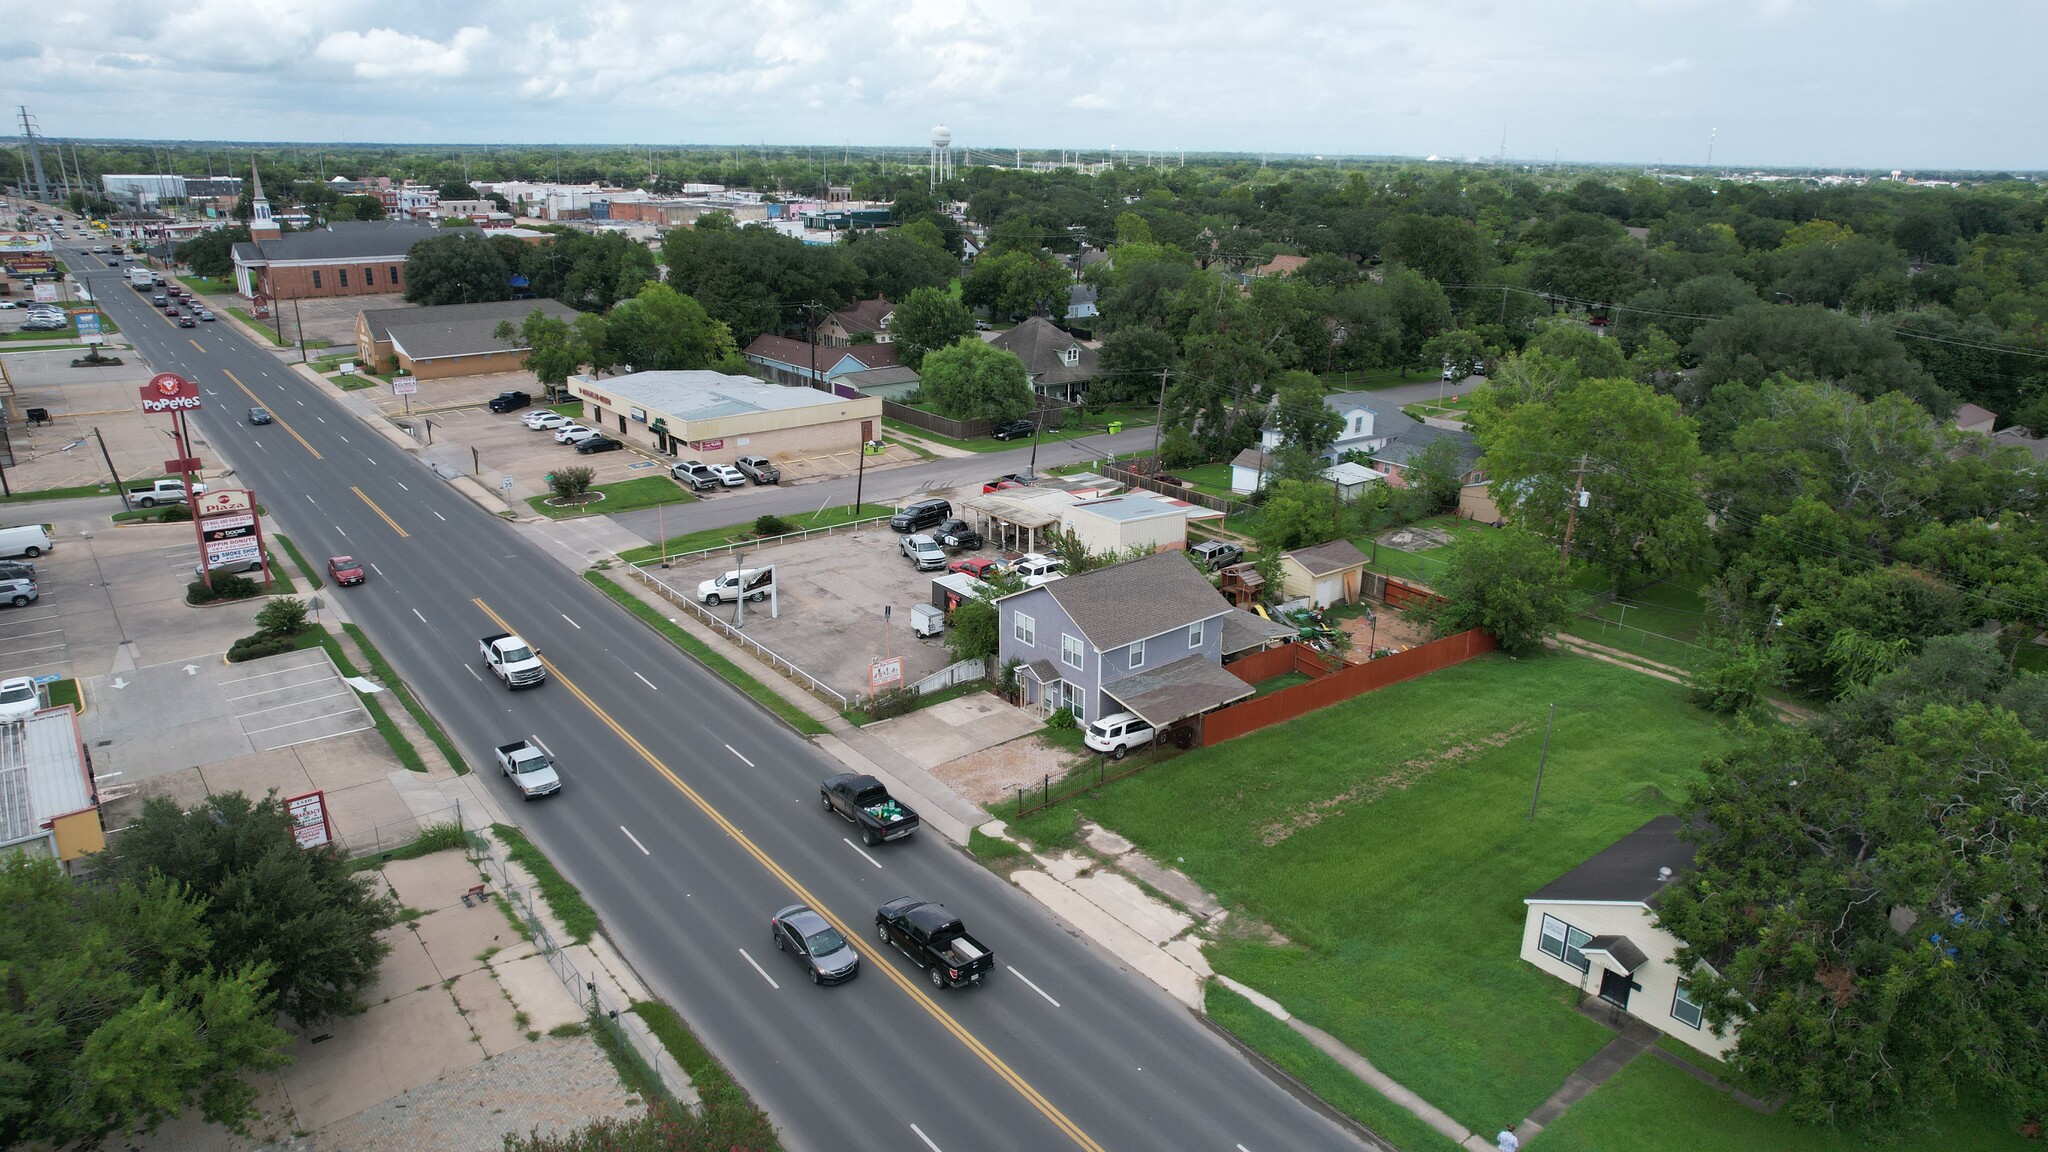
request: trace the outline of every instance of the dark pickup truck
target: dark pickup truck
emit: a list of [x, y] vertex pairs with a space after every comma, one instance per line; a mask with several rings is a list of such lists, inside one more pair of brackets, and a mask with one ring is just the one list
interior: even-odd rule
[[979, 983], [994, 968], [994, 952], [967, 934], [961, 921], [940, 904], [903, 896], [881, 906], [876, 916], [877, 936], [884, 944], [892, 944], [925, 969], [934, 987], [943, 988]]
[[860, 828], [864, 843], [871, 846], [881, 842], [906, 837], [919, 828], [920, 820], [915, 811], [891, 797], [884, 786], [874, 777], [860, 774], [840, 774], [828, 778], [820, 785], [821, 801], [826, 808], [837, 813]]

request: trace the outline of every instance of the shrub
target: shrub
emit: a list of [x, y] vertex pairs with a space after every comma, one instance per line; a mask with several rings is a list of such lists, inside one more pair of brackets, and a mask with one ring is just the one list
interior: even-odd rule
[[230, 663], [237, 663], [292, 651], [295, 646], [295, 636], [273, 636], [260, 634], [241, 638], [233, 643], [226, 654]]
[[195, 581], [189, 584], [186, 598], [189, 604], [204, 604], [224, 600], [246, 599], [258, 595], [261, 590], [259, 585], [245, 576], [235, 575], [216, 575], [213, 580], [213, 587], [209, 590], [203, 581]]
[[907, 685], [878, 692], [870, 698], [864, 709], [870, 716], [877, 720], [903, 715], [915, 709], [921, 695]]
[[588, 466], [572, 466], [557, 469], [548, 475], [547, 480], [555, 497], [564, 503], [579, 500], [588, 492], [594, 480], [595, 470]]
[[257, 615], [256, 621], [263, 635], [275, 637], [293, 637], [305, 628], [308, 611], [305, 603], [295, 597], [284, 597], [270, 601]]
[[173, 503], [163, 507], [157, 518], [159, 522], [189, 522], [194, 518], [190, 506], [183, 503]]
[[1070, 730], [1076, 727], [1076, 720], [1070, 708], [1062, 707], [1054, 712], [1047, 718], [1046, 725], [1049, 729], [1060, 730]]
[[764, 514], [755, 521], [752, 532], [758, 537], [768, 537], [786, 534], [796, 530], [796, 525], [774, 514]]

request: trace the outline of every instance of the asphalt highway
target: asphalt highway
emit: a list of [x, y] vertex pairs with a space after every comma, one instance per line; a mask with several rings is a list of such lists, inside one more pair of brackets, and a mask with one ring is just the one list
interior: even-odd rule
[[[1253, 1066], [1189, 1012], [928, 830], [900, 843], [865, 849], [818, 801], [817, 783], [839, 765], [605, 600], [596, 590], [353, 418], [333, 396], [224, 323], [179, 330], [99, 259], [74, 248], [66, 257], [150, 366], [197, 380], [207, 408], [192, 415], [209, 484], [250, 486], [311, 562], [346, 552], [371, 565], [367, 584], [319, 593], [344, 605], [482, 772], [495, 744], [537, 735], [562, 761], [563, 793], [515, 809], [525, 831], [585, 894], [634, 966], [692, 1025], [770, 1114], [792, 1150], [1197, 1149], [1244, 1152], [1360, 1147], [1360, 1141]], [[996, 953], [997, 968], [984, 987], [937, 992], [905, 958], [875, 942], [874, 909], [901, 894], [943, 901]], [[841, 987], [817, 988], [770, 943], [769, 914], [792, 901], [817, 906], [863, 947], [861, 975]], [[554, 671], [544, 686], [513, 694], [479, 668], [477, 637], [509, 628], [535, 644]], [[944, 467], [1012, 470], [986, 456]], [[244, 414], [260, 403], [277, 423], [251, 427]], [[885, 492], [921, 482], [905, 473], [887, 474]], [[508, 806], [517, 795], [494, 776]], [[535, 452], [557, 447], [537, 433]]]

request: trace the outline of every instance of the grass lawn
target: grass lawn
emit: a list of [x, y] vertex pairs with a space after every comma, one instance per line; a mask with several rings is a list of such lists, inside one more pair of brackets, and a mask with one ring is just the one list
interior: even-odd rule
[[[1784, 1115], [1768, 1116], [1754, 1112], [1662, 1061], [1645, 1055], [1570, 1110], [1531, 1144], [1532, 1152], [1608, 1152], [1620, 1149], [1684, 1149], [1688, 1152], [1855, 1152], [1875, 1145], [1853, 1134], [1800, 1123]], [[2002, 1152], [2039, 1147], [2001, 1120], [1996, 1109], [1980, 1101], [1967, 1101], [1962, 1107], [1937, 1117], [1933, 1131], [1901, 1137], [1883, 1146], [1894, 1152]]]
[[469, 770], [465, 761], [443, 728], [425, 708], [358, 626], [351, 623], [343, 623], [342, 628], [356, 643], [371, 666], [371, 671], [398, 700], [443, 755], [450, 767], [459, 775], [467, 774]]
[[[1518, 960], [1525, 897], [1652, 816], [1672, 810], [1702, 758], [1725, 740], [1717, 721], [1687, 705], [1678, 687], [1591, 660], [1555, 654], [1514, 660], [1494, 654], [1212, 748], [1200, 749], [1012, 826], [1026, 838], [1066, 835], [1076, 809], [1180, 867], [1226, 903], [1270, 924], [1292, 942], [1283, 947], [1247, 940], [1219, 943], [1208, 950], [1216, 969], [1257, 988], [1339, 1039], [1464, 1124], [1484, 1133], [1527, 1115], [1612, 1035], [1572, 1010], [1575, 990]], [[1528, 820], [1530, 790], [1551, 703], [1557, 708], [1538, 818]]]
[[291, 342], [280, 337], [269, 321], [257, 319], [241, 307], [227, 306], [225, 311], [235, 316], [247, 325], [262, 334], [275, 345], [281, 347], [289, 345]]
[[207, 277], [194, 275], [182, 275], [175, 278], [181, 283], [198, 293], [209, 295], [235, 295], [236, 289], [232, 281], [218, 280]]
[[1312, 678], [1305, 673], [1290, 671], [1261, 682], [1255, 686], [1254, 698], [1262, 697], [1301, 684], [1310, 682]]
[[1378, 370], [1320, 374], [1319, 378], [1328, 392], [1335, 393], [1378, 390], [1431, 380], [1431, 375], [1420, 370], [1382, 369]]
[[590, 493], [602, 495], [579, 504], [561, 506], [548, 504], [552, 496], [530, 496], [526, 502], [539, 514], [555, 519], [570, 518], [588, 515], [621, 513], [664, 505], [693, 503], [697, 499], [667, 475], [658, 474], [591, 487]]
[[[1710, 617], [1699, 588], [1706, 578], [1702, 573], [1674, 580], [1657, 582], [1625, 591], [1619, 598], [1592, 606], [1564, 626], [1568, 632], [1602, 644], [1680, 667], [1691, 667], [1702, 651], [1694, 645]], [[1604, 572], [1590, 569], [1603, 593], [1611, 580]]]
[[1216, 462], [1192, 468], [1172, 469], [1168, 473], [1188, 482], [1191, 487], [1208, 495], [1220, 498], [1241, 501], [1243, 496], [1231, 491], [1231, 465], [1226, 462]]
[[282, 533], [273, 533], [273, 537], [308, 580], [315, 592], [325, 585], [321, 574], [325, 568], [316, 568], [309, 565], [294, 543]]
[[[719, 528], [699, 530], [669, 538], [663, 546], [651, 545], [621, 553], [621, 559], [628, 564], [641, 564], [699, 550], [719, 547], [736, 542], [744, 542], [754, 537], [752, 521]], [[862, 504], [857, 508], [846, 506], [825, 509], [819, 512], [795, 514], [781, 518], [792, 526], [790, 531], [827, 527], [873, 517], [891, 515], [892, 509], [886, 505]]]
[[[1370, 570], [1387, 575], [1429, 583], [1442, 571], [1451, 550], [1450, 545], [1412, 552], [1375, 544], [1375, 539], [1389, 529], [1382, 528], [1354, 538], [1353, 543], [1370, 558], [1367, 565]], [[1478, 532], [1490, 530], [1490, 526], [1463, 519], [1451, 514], [1443, 514], [1415, 522], [1412, 527], [1431, 527], [1455, 535], [1461, 532]]]
[[[403, 766], [410, 771], [424, 773], [428, 770], [418, 752], [399, 730], [388, 714], [379, 694], [358, 694], [358, 698], [371, 717], [379, 734], [384, 737]], [[358, 676], [363, 675], [351, 662], [337, 639], [324, 628], [316, 629], [318, 642], [345, 676]]]
[[102, 484], [67, 487], [30, 491], [19, 491], [0, 499], [0, 504], [34, 502], [38, 501], [82, 498], [114, 494], [114, 488], [110, 485]]

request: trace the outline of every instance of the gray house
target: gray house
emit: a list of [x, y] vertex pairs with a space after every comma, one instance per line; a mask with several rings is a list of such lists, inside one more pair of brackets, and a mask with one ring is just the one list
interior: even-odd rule
[[999, 660], [1019, 662], [1018, 680], [1025, 702], [1048, 712], [1066, 706], [1082, 724], [1121, 710], [1135, 713], [1157, 728], [1253, 695], [1253, 688], [1222, 668], [1223, 622], [1234, 609], [1180, 552], [1171, 551], [1065, 578], [997, 600], [1001, 623]]

